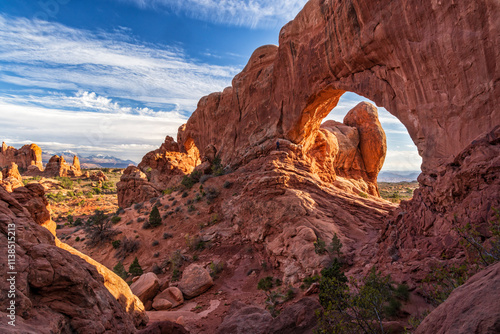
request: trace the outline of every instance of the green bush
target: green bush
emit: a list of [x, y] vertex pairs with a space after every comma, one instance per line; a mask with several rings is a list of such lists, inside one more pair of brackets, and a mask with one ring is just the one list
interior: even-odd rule
[[327, 252], [326, 245], [326, 244], [322, 239], [318, 238], [314, 243], [315, 252], [318, 254], [324, 254]]
[[322, 271], [322, 276], [320, 280], [320, 289], [319, 300], [324, 309], [322, 312], [317, 312], [319, 319], [319, 326], [315, 333], [384, 333], [382, 322], [389, 317], [397, 315], [401, 306], [401, 302], [397, 297], [390, 276], [383, 276], [373, 269], [361, 282], [351, 279], [350, 287], [337, 259], [334, 259], [332, 265]]
[[56, 177], [55, 179], [59, 181], [60, 181], [61, 187], [65, 189], [73, 189], [73, 187], [74, 185], [72, 180], [68, 177]]
[[119, 240], [114, 240], [113, 242], [112, 240], [112, 245], [114, 249], [118, 249], [120, 247], [121, 243], [121, 241]]
[[114, 224], [116, 224], [121, 221], [122, 218], [118, 216], [114, 216], [111, 218], [111, 222]]
[[149, 225], [154, 228], [159, 226], [163, 223], [162, 222], [161, 216], [157, 207], [158, 206], [154, 206], [149, 216]]
[[121, 261], [116, 265], [114, 266], [113, 271], [116, 274], [123, 279], [126, 279], [128, 275], [128, 274], [125, 269]]
[[222, 161], [218, 154], [214, 159], [212, 163], [211, 170], [213, 175], [216, 176], [220, 176], [224, 174], [224, 168], [222, 165]]
[[134, 276], [138, 276], [143, 274], [143, 270], [139, 263], [138, 259], [139, 258], [135, 257], [128, 270], [130, 274]]

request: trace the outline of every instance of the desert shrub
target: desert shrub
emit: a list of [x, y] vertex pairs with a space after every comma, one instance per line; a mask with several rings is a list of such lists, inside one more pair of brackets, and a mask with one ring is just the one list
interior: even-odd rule
[[78, 241], [76, 242], [80, 241], [80, 237], [78, 235], [75, 239], [75, 241]]
[[219, 192], [216, 188], [212, 187], [207, 187], [206, 192], [206, 197], [208, 202], [210, 202], [219, 196]]
[[93, 216], [89, 217], [85, 225], [85, 229], [86, 237], [88, 238], [87, 243], [90, 247], [93, 247], [110, 240], [119, 232], [112, 229], [110, 220], [108, 215], [104, 214], [104, 212], [100, 210], [96, 210]]
[[139, 263], [138, 259], [139, 258], [135, 257], [129, 268], [128, 272], [132, 275], [134, 276], [138, 276], [143, 274], [143, 270]]
[[143, 203], [137, 203], [135, 204], [134, 205], [134, 209], [138, 211], [142, 209], [143, 207]]
[[211, 217], [208, 225], [210, 226], [215, 224], [219, 221], [219, 217], [217, 213], [216, 213], [211, 216]]
[[278, 305], [283, 302], [286, 297], [277, 291], [272, 290], [274, 286], [275, 282], [274, 278], [270, 276], [261, 279], [258, 283], [257, 288], [264, 291], [266, 295], [266, 307], [270, 312], [273, 317], [279, 316], [279, 311], [277, 308]]
[[194, 171], [189, 175], [185, 175], [182, 180], [181, 183], [184, 187], [191, 189], [194, 185], [195, 184], [199, 182], [202, 175], [202, 172], [200, 171]]
[[149, 201], [152, 205], [153, 204], [159, 199], [156, 197], [151, 198]]
[[129, 239], [126, 237], [122, 239], [120, 246], [117, 251], [115, 255], [116, 258], [124, 258], [128, 255], [134, 253], [138, 250], [140, 246], [140, 242], [137, 240]]
[[154, 263], [152, 267], [152, 272], [156, 274], [157, 275], [159, 275], [163, 273], [163, 269], [155, 263]]
[[120, 206], [116, 211], [115, 215], [117, 216], [122, 214], [125, 213], [125, 209], [121, 208]]
[[317, 312], [319, 319], [319, 327], [316, 333], [385, 333], [382, 323], [386, 318], [398, 314], [402, 302], [397, 298], [390, 276], [383, 276], [373, 269], [360, 283], [352, 278], [349, 287], [347, 278], [342, 271], [341, 266], [337, 259], [334, 259], [332, 265], [321, 272], [319, 300], [324, 309], [322, 312]]
[[159, 226], [162, 224], [162, 220], [157, 206], [154, 206], [149, 216], [149, 225], [154, 228]]
[[74, 222], [74, 219], [72, 215], [68, 215], [67, 217], [67, 221], [70, 225], [71, 224]]
[[128, 275], [128, 274], [123, 265], [121, 261], [119, 261], [113, 268], [113, 272], [123, 279], [126, 279]]
[[158, 240], [154, 240], [152, 243], [153, 248], [154, 246], [158, 246], [159, 245], [159, 241]]
[[319, 281], [321, 277], [319, 275], [315, 275], [313, 276], [307, 277], [303, 279], [303, 283], [301, 287], [302, 289], [309, 288], [312, 284], [317, 282]]
[[161, 253], [157, 252], [153, 254], [153, 256], [154, 258], [158, 258], [160, 254]]
[[223, 185], [223, 188], [227, 189], [231, 187], [232, 186], [232, 182], [228, 181], [225, 181]]
[[185, 242], [187, 247], [191, 250], [198, 250], [198, 251], [202, 250], [206, 248], [206, 242], [205, 242], [198, 236], [195, 237], [188, 234], [185, 237]]
[[186, 211], [190, 212], [194, 212], [195, 210], [195, 209], [194, 205], [189, 205], [188, 208], [188, 210]]
[[137, 220], [138, 223], [143, 222], [146, 220], [144, 217], [138, 217]]
[[118, 216], [114, 216], [111, 218], [111, 222], [114, 224], [116, 224], [121, 221], [122, 218]]
[[209, 266], [209, 269], [211, 277], [215, 278], [223, 271], [224, 267], [224, 262], [214, 262], [212, 261]]
[[61, 187], [65, 189], [73, 189], [73, 187], [74, 185], [72, 180], [68, 177], [56, 177], [55, 179], [60, 182]]
[[112, 240], [112, 245], [114, 249], [118, 249], [120, 247], [121, 243], [121, 241], [119, 240], [114, 240], [113, 242]]
[[338, 237], [336, 233], [335, 233], [329, 246], [328, 250], [330, 253], [330, 254], [334, 255], [339, 259], [341, 259], [343, 255], [342, 251], [341, 250], [343, 246], [343, 245]]
[[175, 189], [173, 188], [168, 188], [162, 191], [164, 192], [161, 192], [165, 195], [169, 195], [172, 194]]
[[203, 184], [209, 179], [213, 177], [214, 176], [207, 174], [203, 174], [205, 175], [202, 175], [200, 179], [200, 183]]
[[359, 196], [363, 198], [368, 198], [368, 194], [364, 193], [366, 192], [361, 192], [360, 191]]
[[318, 238], [317, 241], [314, 242], [315, 253], [318, 254], [324, 254], [327, 252], [325, 240], [324, 242], [322, 239]]
[[173, 235], [168, 233], [164, 233], [163, 235], [163, 239], [166, 239], [173, 238]]
[[101, 194], [102, 192], [101, 188], [97, 187], [94, 187], [92, 190], [93, 193], [97, 195]]
[[183, 198], [187, 197], [189, 195], [188, 192], [183, 192], [181, 196]]
[[224, 167], [222, 166], [222, 162], [220, 157], [221, 156], [217, 155], [212, 162], [211, 170], [213, 175], [216, 176], [220, 176], [224, 174]]

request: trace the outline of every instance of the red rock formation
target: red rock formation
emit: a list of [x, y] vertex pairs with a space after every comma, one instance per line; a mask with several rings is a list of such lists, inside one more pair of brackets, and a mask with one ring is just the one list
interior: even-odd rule
[[[266, 142], [281, 137], [299, 145], [316, 133], [322, 119], [328, 114], [344, 91], [353, 91], [383, 105], [405, 125], [423, 157], [423, 170], [432, 169], [455, 156], [479, 135], [489, 131], [500, 117], [497, 106], [500, 94], [500, 88], [495, 83], [500, 75], [493, 63], [500, 56], [499, 40], [500, 24], [492, 17], [500, 10], [497, 2], [488, 0], [466, 4], [442, 3], [431, 8], [410, 1], [404, 4], [357, 1], [345, 2], [314, 0], [308, 2], [296, 18], [281, 30], [279, 47], [267, 46], [257, 49], [245, 68], [222, 93], [215, 93], [201, 99], [197, 109], [178, 136], [180, 147], [192, 139], [203, 156], [203, 149], [210, 144], [215, 145], [225, 164], [239, 165], [247, 153]], [[405, 17], [405, 20], [389, 20], [386, 16]]]
[[138, 167], [130, 166], [124, 171], [120, 181], [117, 185], [119, 207], [127, 207], [136, 202], [144, 201], [157, 196], [166, 188], [180, 184], [183, 176], [192, 172], [199, 161], [199, 156], [194, 158], [185, 153], [180, 153], [179, 147], [172, 137], [167, 136], [165, 141], [159, 149], [148, 153], [142, 160]]
[[31, 166], [36, 166], [39, 170], [43, 170], [42, 157], [42, 149], [35, 144], [26, 145], [21, 148], [17, 150], [13, 147], [7, 146], [4, 141], [0, 150], [0, 168], [7, 167], [13, 162], [21, 168], [21, 169], [26, 170]]
[[60, 157], [56, 155], [54, 155], [47, 164], [45, 169], [43, 173], [37, 175], [42, 175], [48, 177], [78, 177], [82, 175], [80, 167], [79, 158], [75, 156], [73, 160], [73, 165], [70, 165], [65, 161], [64, 157]]
[[13, 161], [10, 165], [1, 172], [3, 180], [0, 182], [0, 186], [7, 190], [8, 192], [12, 192], [15, 188], [23, 187], [23, 181], [18, 169], [18, 167]]
[[413, 200], [402, 203], [388, 223], [379, 240], [381, 246], [377, 262], [388, 270], [393, 270], [396, 279], [408, 279], [410, 274], [415, 278], [423, 278], [431, 269], [431, 264], [440, 260], [443, 253], [449, 258], [459, 255], [462, 250], [459, 246], [457, 233], [453, 230], [453, 224], [460, 226], [470, 223], [477, 227], [485, 240], [491, 236], [486, 233], [490, 222], [496, 219], [494, 209], [500, 208], [500, 126], [496, 126], [490, 133], [475, 140], [452, 161], [434, 172], [421, 174], [419, 178], [420, 188], [415, 191]]
[[415, 334], [425, 334], [429, 333], [440, 334], [450, 333], [459, 334], [492, 334], [500, 332], [500, 262], [485, 269], [472, 277], [463, 285], [454, 290], [446, 300], [436, 309], [428, 315], [418, 327]]
[[[59, 333], [63, 332], [92, 333], [135, 333], [134, 320], [104, 286], [104, 280], [94, 266], [56, 246], [54, 238], [50, 231], [42, 227], [33, 220], [33, 216], [39, 220], [44, 218], [34, 212], [30, 213], [18, 200], [4, 190], [0, 188], [0, 248], [2, 253], [7, 254], [8, 236], [9, 229], [15, 227], [16, 262], [14, 270], [18, 273], [16, 277], [16, 327], [9, 326], [6, 311], [10, 300], [6, 293], [0, 296], [1, 313], [0, 322], [0, 332], [5, 333]], [[18, 198], [27, 205], [30, 210], [37, 211], [37, 206], [32, 203], [39, 189], [34, 186], [25, 191], [17, 193]], [[9, 282], [4, 279], [0, 283], [2, 291], [9, 291]], [[1, 269], [3, 273], [11, 271], [3, 261]]]

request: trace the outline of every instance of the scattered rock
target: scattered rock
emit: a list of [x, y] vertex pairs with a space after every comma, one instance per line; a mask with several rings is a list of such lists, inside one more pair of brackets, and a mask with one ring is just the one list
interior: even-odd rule
[[193, 298], [203, 293], [207, 290], [214, 284], [212, 278], [207, 270], [200, 266], [196, 264], [192, 264], [183, 271], [181, 280], [179, 283], [178, 288], [181, 290], [187, 300], [188, 299]]
[[137, 281], [133, 283], [130, 287], [133, 293], [144, 303], [153, 299], [156, 295], [159, 290], [159, 280], [155, 273], [150, 272], [142, 275], [140, 277]]
[[152, 306], [156, 311], [165, 310], [176, 307], [184, 303], [184, 299], [183, 294], [178, 288], [174, 287], [169, 287], [164, 291], [157, 295], [154, 299]]

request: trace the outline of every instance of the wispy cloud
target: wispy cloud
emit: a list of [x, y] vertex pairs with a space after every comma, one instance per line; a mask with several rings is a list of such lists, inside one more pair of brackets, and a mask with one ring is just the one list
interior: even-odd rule
[[187, 56], [182, 49], [169, 46], [148, 44], [133, 39], [121, 30], [111, 33], [98, 33], [70, 28], [60, 24], [5, 16], [0, 14], [0, 81], [20, 86], [62, 90], [91, 90], [107, 96], [132, 99], [147, 104], [149, 96], [163, 103], [176, 105], [178, 110], [194, 111], [199, 98], [211, 92], [220, 90], [229, 85], [232, 79], [239, 69], [231, 66], [217, 66], [199, 62]]
[[183, 13], [193, 18], [215, 23], [256, 28], [263, 28], [280, 26], [292, 19], [304, 6], [307, 0], [277, 0], [273, 1], [261, 0], [118, 0], [133, 3], [141, 8], [146, 8], [165, 9], [177, 13]]

